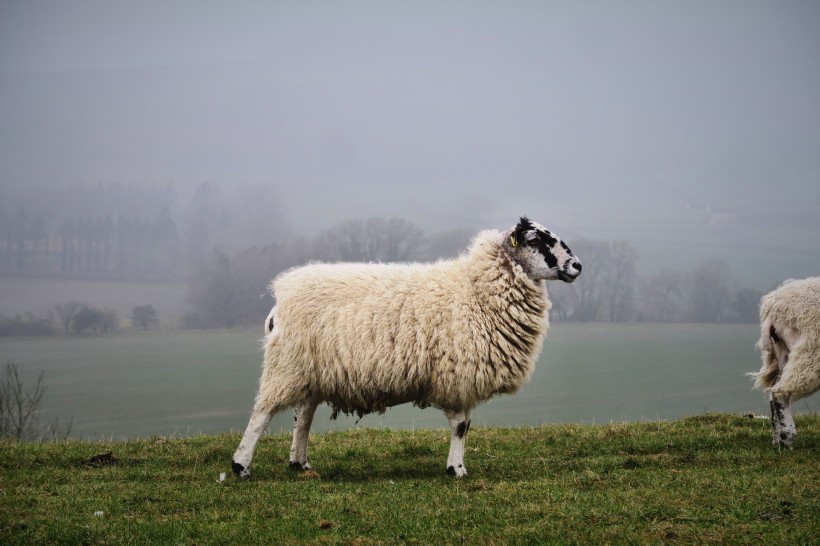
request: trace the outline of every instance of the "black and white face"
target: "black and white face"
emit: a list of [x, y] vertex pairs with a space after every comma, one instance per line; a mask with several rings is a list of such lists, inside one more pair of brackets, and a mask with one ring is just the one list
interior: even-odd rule
[[568, 283], [572, 282], [581, 274], [582, 264], [566, 244], [554, 234], [539, 224], [522, 216], [519, 222], [509, 233], [504, 244], [511, 257], [516, 261], [533, 280], [561, 280]]

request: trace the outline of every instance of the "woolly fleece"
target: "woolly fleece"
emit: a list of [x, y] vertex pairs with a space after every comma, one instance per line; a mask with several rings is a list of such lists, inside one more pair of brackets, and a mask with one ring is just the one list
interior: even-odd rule
[[326, 401], [338, 413], [384, 412], [387, 407], [407, 402], [454, 411], [473, 407], [495, 395], [515, 392], [529, 381], [547, 329], [549, 302], [544, 281], [534, 281], [505, 253], [502, 232], [490, 230], [479, 233], [466, 253], [456, 259], [429, 264], [312, 264], [285, 272], [270, 284], [276, 301], [273, 331], [266, 336], [263, 370], [257, 402], [276, 410], [311, 399]]
[[[756, 387], [790, 399], [794, 401], [809, 395], [820, 389], [820, 276], [806, 279], [787, 281], [776, 289], [762, 297], [760, 307], [760, 314], [762, 329], [758, 347], [761, 351], [763, 364], [759, 372], [754, 374]], [[797, 334], [796, 343], [790, 347], [788, 361], [781, 375], [770, 333], [770, 325], [775, 325], [778, 330], [783, 328], [790, 329]]]

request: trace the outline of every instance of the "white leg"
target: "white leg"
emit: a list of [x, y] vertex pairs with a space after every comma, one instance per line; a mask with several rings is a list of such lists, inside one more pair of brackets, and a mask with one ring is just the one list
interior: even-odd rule
[[779, 412], [779, 405], [774, 395], [770, 393], [769, 397], [771, 417], [771, 422], [772, 444], [776, 447], [780, 445], [781, 422]]
[[260, 438], [265, 431], [274, 413], [257, 404], [254, 408], [248, 425], [244, 433], [241, 441], [232, 459], [232, 468], [235, 474], [241, 478], [246, 478], [250, 476], [250, 467], [256, 446]]
[[461, 477], [467, 474], [463, 459], [466, 437], [470, 424], [470, 410], [453, 412], [445, 411], [450, 427], [451, 437], [450, 448], [447, 463], [447, 473], [457, 477]]
[[795, 370], [787, 370], [790, 354], [789, 342], [794, 343], [795, 334], [792, 330], [785, 328], [778, 329], [785, 340], [779, 336], [773, 325], [771, 331], [771, 336], [780, 374], [775, 385], [774, 390], [770, 395], [770, 403], [772, 410], [772, 424], [773, 444], [780, 447], [791, 448], [796, 435], [796, 431], [790, 407], [790, 395], [778, 394], [778, 388], [783, 386], [784, 375], [788, 376]]
[[[790, 398], [772, 393], [771, 399], [773, 418], [777, 420], [779, 426], [773, 426], [773, 444], [788, 448], [792, 448], [793, 443], [796, 436], [796, 428], [794, 423], [790, 406]], [[778, 436], [774, 436], [776, 432]]]
[[310, 429], [315, 411], [318, 405], [317, 401], [309, 401], [295, 409], [295, 422], [292, 445], [290, 453], [290, 468], [297, 471], [306, 470], [311, 468], [307, 461], [307, 450], [309, 434]]

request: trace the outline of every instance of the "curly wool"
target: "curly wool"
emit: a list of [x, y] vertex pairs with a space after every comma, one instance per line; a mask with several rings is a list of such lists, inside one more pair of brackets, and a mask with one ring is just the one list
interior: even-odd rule
[[[760, 314], [762, 329], [758, 347], [761, 351], [763, 364], [759, 372], [753, 375], [756, 387], [796, 400], [811, 394], [820, 388], [820, 276], [805, 279], [789, 281], [762, 297], [760, 307]], [[788, 332], [790, 330], [796, 334], [796, 343], [789, 348], [788, 363], [781, 376], [778, 360], [773, 347], [770, 330], [772, 325], [777, 325]]]
[[548, 325], [547, 313], [550, 306], [544, 281], [532, 281], [501, 247], [502, 233], [492, 230], [478, 233], [467, 253], [456, 259], [429, 264], [314, 264], [290, 270], [276, 278], [270, 286], [276, 300], [273, 321], [275, 327], [266, 340], [263, 375], [257, 402], [272, 403], [283, 395], [289, 400], [319, 399], [327, 402], [338, 412], [363, 414], [383, 411], [388, 407], [407, 402], [449, 410], [468, 409], [499, 394], [516, 392], [531, 377]]

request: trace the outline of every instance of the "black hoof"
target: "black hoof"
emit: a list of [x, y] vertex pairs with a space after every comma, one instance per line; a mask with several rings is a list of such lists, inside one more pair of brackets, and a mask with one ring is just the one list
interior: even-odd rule
[[456, 474], [456, 471], [454, 467], [452, 466], [448, 466], [447, 469], [447, 474], [453, 476], [457, 475]]
[[780, 432], [779, 445], [782, 448], [792, 449], [792, 448], [796, 435], [795, 433], [787, 431]]
[[239, 477], [244, 477], [242, 476], [247, 475], [245, 472], [245, 467], [242, 465], [233, 461], [232, 462], [232, 469], [235, 474]]
[[290, 470], [300, 472], [301, 472], [307, 469], [302, 466], [302, 464], [297, 461], [290, 461], [289, 466]]

